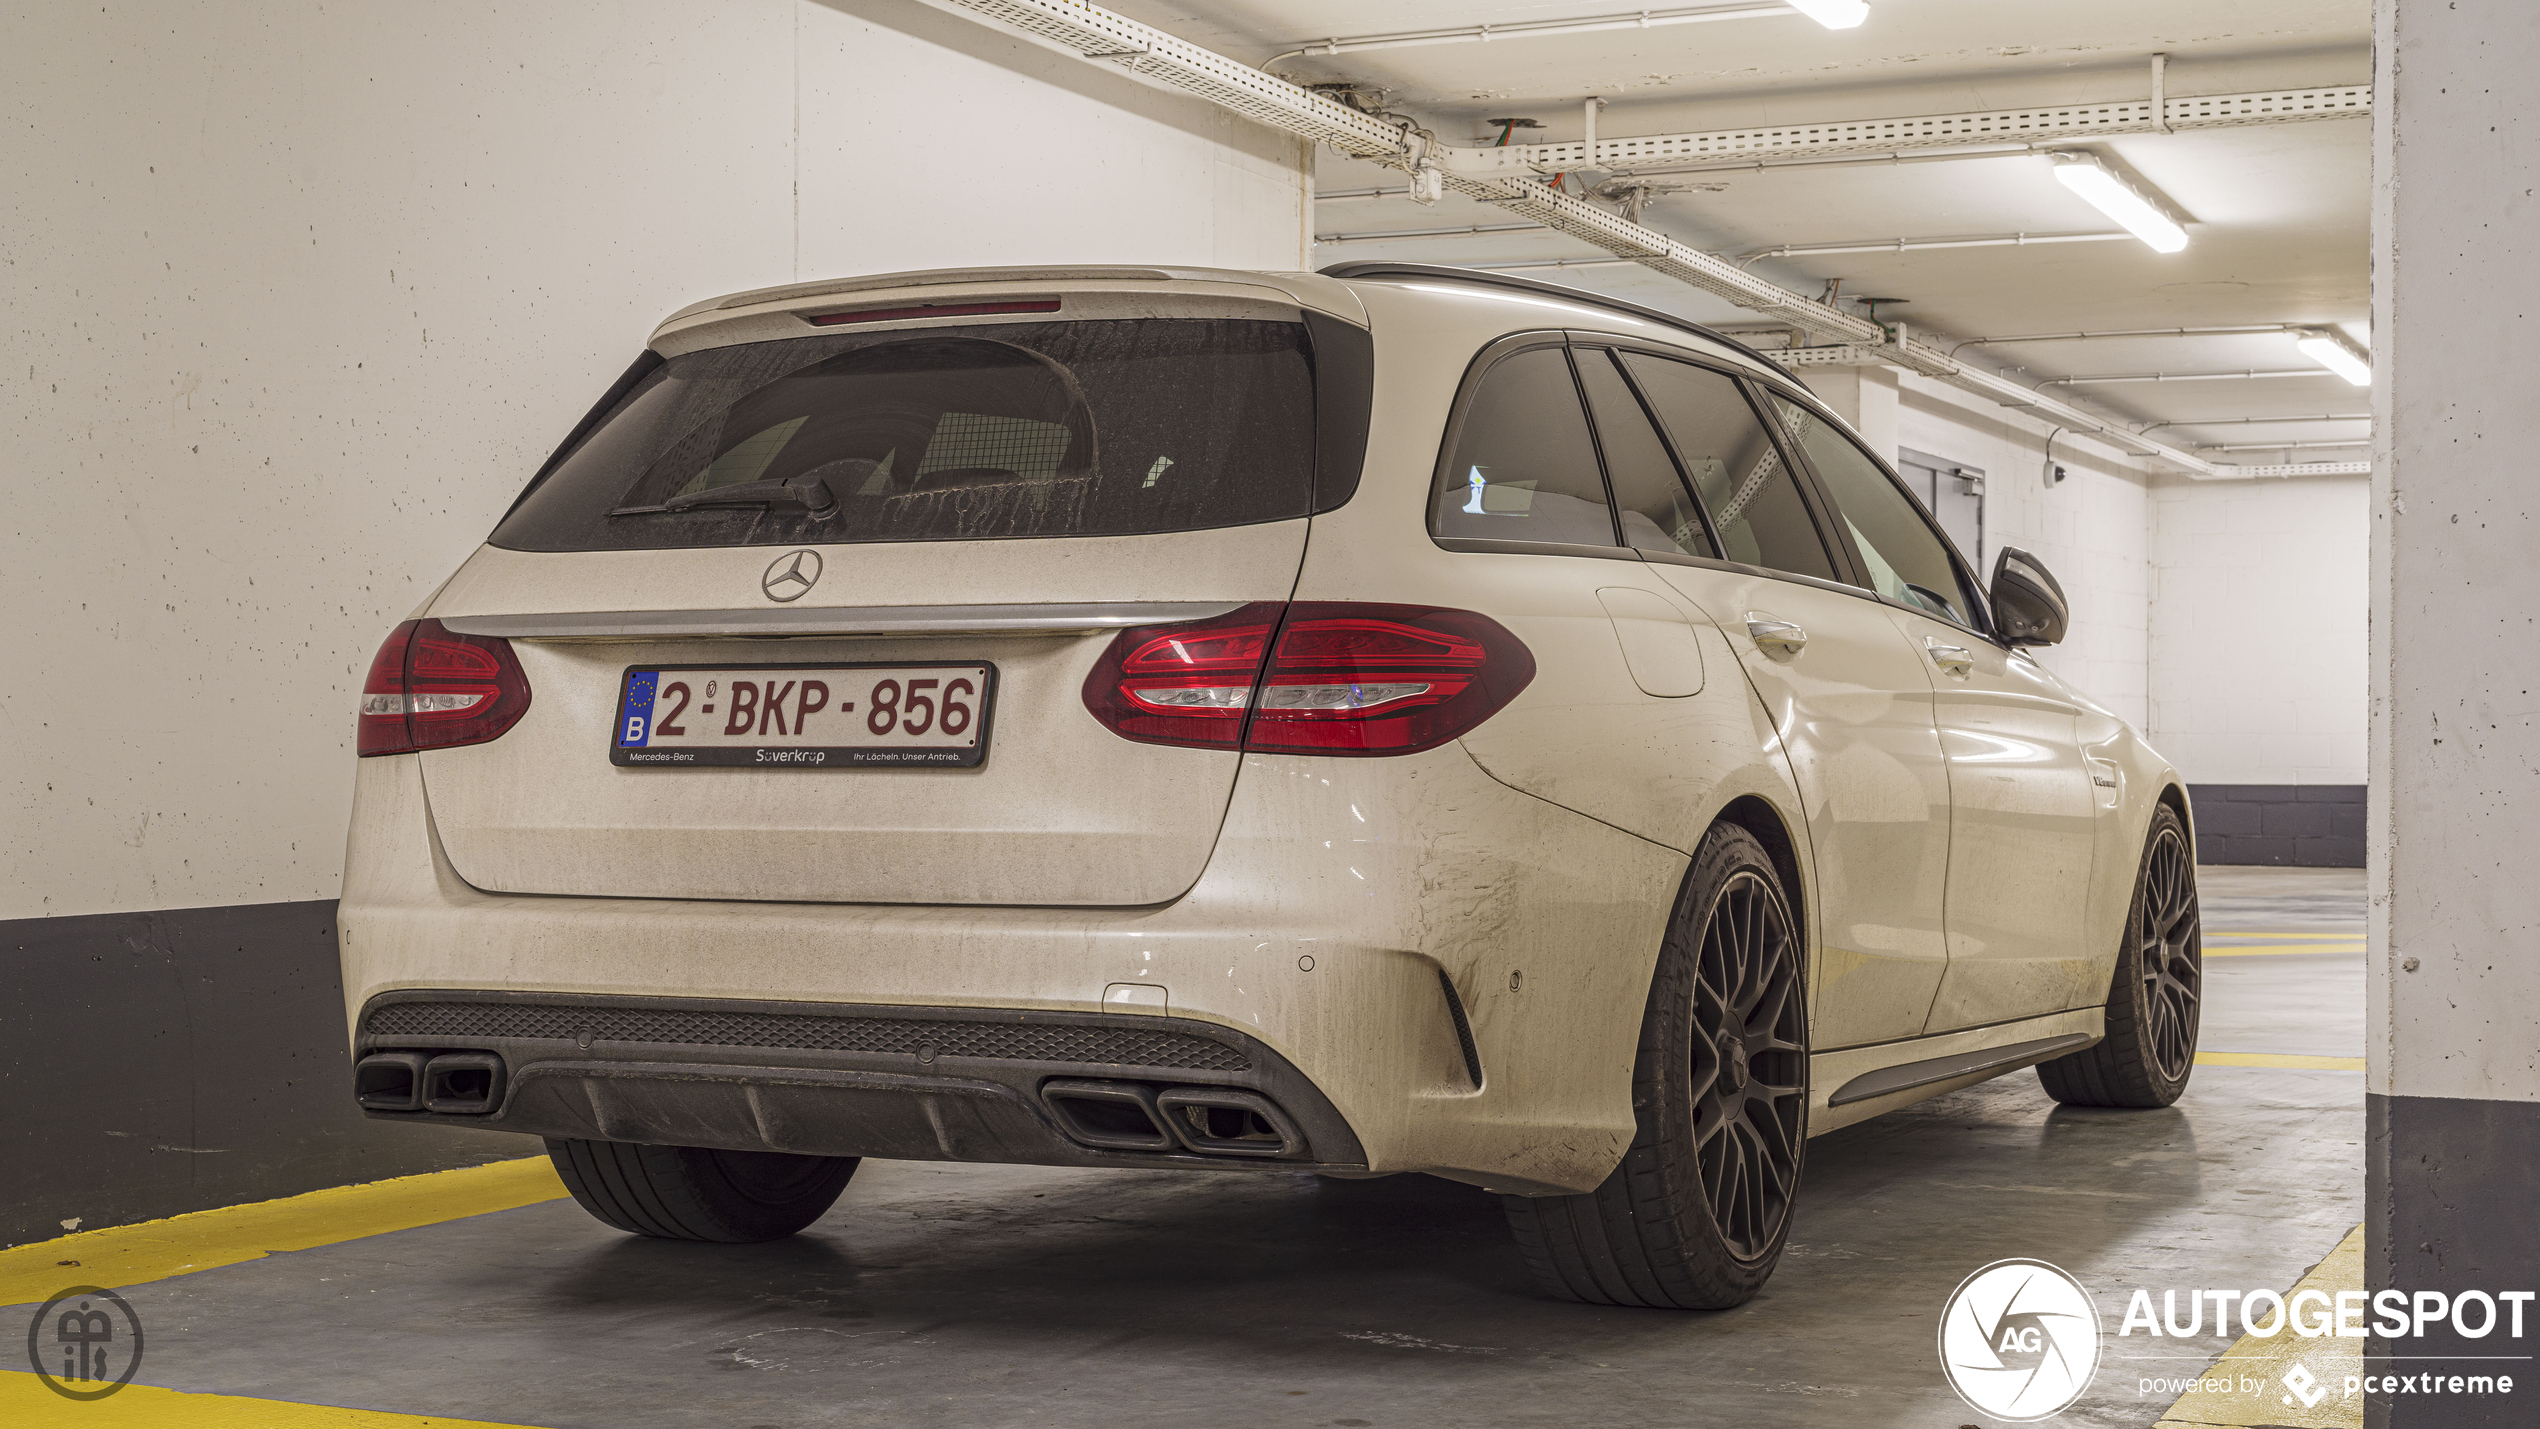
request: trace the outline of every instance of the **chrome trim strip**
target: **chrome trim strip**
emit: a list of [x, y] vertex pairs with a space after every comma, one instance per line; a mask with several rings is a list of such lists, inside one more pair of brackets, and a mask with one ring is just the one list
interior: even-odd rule
[[590, 640], [807, 637], [814, 636], [943, 636], [967, 634], [1069, 634], [1209, 619], [1239, 610], [1243, 601], [847, 607], [493, 614], [438, 617], [446, 628], [458, 633], [518, 639]]

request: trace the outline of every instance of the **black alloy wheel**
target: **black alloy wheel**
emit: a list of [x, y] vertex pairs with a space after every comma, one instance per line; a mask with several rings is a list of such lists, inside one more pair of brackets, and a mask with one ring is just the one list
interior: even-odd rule
[[1772, 1275], [1790, 1231], [1805, 1160], [1808, 1068], [1804, 951], [1776, 863], [1752, 831], [1724, 822], [1706, 832], [1680, 887], [1670, 928], [1658, 956], [1642, 1021], [1632, 1089], [1637, 1129], [1620, 1162], [1599, 1187], [1583, 1194], [1502, 1198], [1521, 1251], [1549, 1294], [1590, 1304], [1721, 1310], [1750, 1300]]
[[2154, 809], [2105, 1009], [2105, 1038], [2097, 1045], [2037, 1067], [2042, 1086], [2059, 1102], [2081, 1106], [2156, 1108], [2173, 1104], [2192, 1075], [2202, 1004], [2201, 922], [2194, 863], [2186, 825], [2176, 810], [2165, 804]]
[[2200, 1018], [2202, 982], [2199, 908], [2193, 867], [2181, 831], [2165, 827], [2155, 833], [2144, 871], [2144, 890], [2137, 907], [2134, 930], [2149, 1021], [2147, 1040], [2153, 1066], [2164, 1079], [2183, 1082], [2192, 1066]]
[[1798, 953], [1787, 910], [1775, 889], [1752, 869], [1739, 871], [1719, 893], [1706, 924], [1696, 965], [1692, 1080], [1697, 1158], [1714, 1225], [1734, 1256], [1753, 1261], [1775, 1244], [1796, 1193], [1806, 1106], [1806, 1072]]

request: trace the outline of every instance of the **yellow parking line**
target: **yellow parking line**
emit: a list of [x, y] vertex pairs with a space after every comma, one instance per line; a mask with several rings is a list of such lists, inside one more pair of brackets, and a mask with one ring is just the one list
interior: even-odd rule
[[2341, 934], [2317, 930], [2291, 931], [2265, 931], [2207, 928], [2201, 930], [2207, 938], [2276, 938], [2344, 940], [2360, 942], [2367, 936], [2363, 933]]
[[0, 1372], [0, 1420], [16, 1429], [524, 1429], [515, 1425], [213, 1394], [187, 1393], [136, 1382], [98, 1401], [74, 1401], [53, 1393], [29, 1372]]
[[2366, 1069], [2366, 1058], [2284, 1054], [2211, 1052], [2200, 1051], [2194, 1056], [2197, 1065], [2348, 1071], [2362, 1071]]
[[2353, 942], [2257, 945], [2237, 946], [2206, 943], [2203, 948], [2204, 955], [2219, 957], [2309, 954], [2361, 954], [2366, 950], [2363, 942], [2358, 940]]
[[[2341, 1393], [2347, 1377], [2363, 1373], [2362, 1339], [2331, 1337], [2303, 1339], [2281, 1333], [2274, 1338], [2242, 1337], [2198, 1379], [2208, 1387], [2180, 1395], [2154, 1429], [2361, 1429], [2364, 1398]], [[2288, 1301], [2304, 1290], [2315, 1290], [2332, 1299], [2338, 1292], [2364, 1289], [2364, 1228], [2359, 1225], [2283, 1297]], [[2309, 1407], [2294, 1402], [2282, 1377], [2299, 1363], [2327, 1393]]]
[[541, 1156], [311, 1192], [287, 1198], [192, 1213], [139, 1224], [85, 1231], [0, 1251], [0, 1305], [38, 1303], [66, 1286], [85, 1284], [116, 1288], [252, 1260], [277, 1251], [296, 1251], [561, 1198], [567, 1194], [547, 1158]]

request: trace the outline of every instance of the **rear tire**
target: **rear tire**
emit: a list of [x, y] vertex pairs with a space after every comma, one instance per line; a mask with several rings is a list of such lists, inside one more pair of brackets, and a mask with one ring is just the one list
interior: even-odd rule
[[1707, 833], [1690, 867], [1654, 974], [1632, 1084], [1638, 1131], [1622, 1162], [1595, 1191], [1574, 1196], [1502, 1198], [1522, 1253], [1546, 1290], [1561, 1298], [1593, 1304], [1723, 1310], [1752, 1298], [1770, 1277], [1786, 1240], [1804, 1161], [1807, 1106], [1807, 1037], [1800, 942], [1775, 866], [1759, 841], [1743, 828], [1721, 823]]
[[2105, 1039], [2091, 1048], [2037, 1066], [2043, 1088], [2060, 1103], [2077, 1106], [2155, 1108], [2171, 1105], [2183, 1091], [2192, 1073], [2201, 1009], [2201, 939], [2195, 868], [2183, 820], [2165, 803], [2158, 806], [2152, 819], [2106, 1008]]
[[545, 1143], [558, 1174], [577, 1202], [595, 1218], [619, 1230], [656, 1238], [725, 1243], [763, 1242], [791, 1235], [818, 1219], [837, 1201], [861, 1159], [550, 1138]]

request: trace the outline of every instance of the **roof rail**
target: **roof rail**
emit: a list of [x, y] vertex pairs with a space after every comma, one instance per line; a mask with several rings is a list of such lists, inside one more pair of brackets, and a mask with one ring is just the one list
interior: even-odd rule
[[1572, 287], [1490, 271], [1454, 266], [1371, 260], [1336, 263], [1318, 270], [1319, 274], [1337, 279], [1398, 277], [1448, 280], [1520, 290], [1604, 308], [1694, 334], [1747, 356], [1773, 371], [1788, 373], [1761, 352], [1741, 341], [1696, 322], [1649, 307]]

